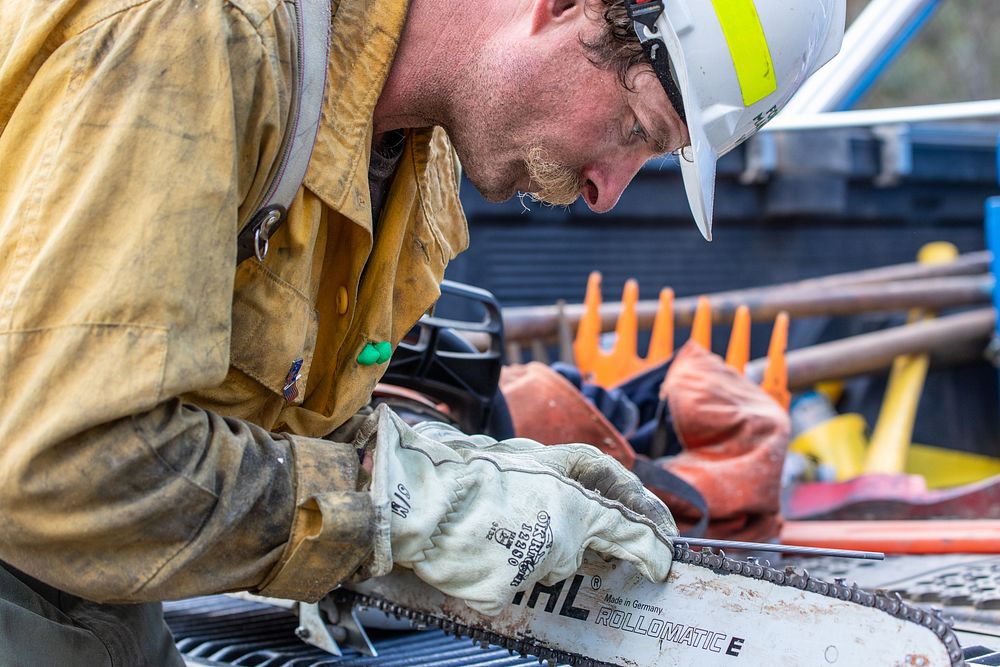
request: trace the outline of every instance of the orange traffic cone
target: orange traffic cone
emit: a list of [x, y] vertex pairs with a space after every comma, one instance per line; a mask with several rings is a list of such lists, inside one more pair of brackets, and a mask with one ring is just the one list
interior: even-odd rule
[[727, 365], [734, 369], [742, 375], [749, 360], [750, 350], [750, 328], [751, 320], [749, 308], [745, 305], [740, 305], [736, 310], [727, 350], [726, 361]]
[[658, 308], [653, 325], [649, 348], [645, 362], [647, 367], [655, 366], [666, 361], [672, 357], [674, 342], [674, 320], [673, 311], [674, 291], [670, 288], [665, 288], [660, 291]]
[[790, 406], [790, 396], [787, 379], [787, 367], [785, 357], [787, 346], [789, 319], [788, 314], [783, 311], [778, 314], [773, 328], [768, 351], [768, 361], [761, 384], [762, 388], [787, 411]]
[[592, 272], [589, 277], [585, 299], [585, 307], [573, 345], [575, 363], [585, 378], [604, 387], [610, 387], [646, 369], [669, 359], [672, 354], [673, 342], [673, 290], [662, 289], [648, 354], [645, 359], [638, 357], [638, 318], [636, 308], [639, 298], [639, 287], [637, 281], [630, 279], [625, 284], [621, 302], [622, 308], [616, 323], [615, 340], [612, 351], [604, 352], [600, 347], [601, 325], [601, 296], [600, 292], [601, 276], [600, 272]]
[[709, 299], [705, 296], [701, 296], [698, 300], [692, 324], [690, 339], [694, 341], [706, 350], [711, 351], [712, 317], [712, 308]]

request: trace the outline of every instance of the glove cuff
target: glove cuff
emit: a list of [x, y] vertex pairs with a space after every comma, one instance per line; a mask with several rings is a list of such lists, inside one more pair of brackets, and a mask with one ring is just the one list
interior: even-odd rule
[[366, 574], [370, 577], [382, 576], [389, 573], [393, 566], [390, 531], [391, 521], [390, 476], [388, 470], [388, 452], [379, 452], [376, 447], [378, 426], [388, 420], [381, 419], [381, 412], [389, 411], [385, 405], [378, 407], [370, 419], [362, 428], [358, 438], [359, 446], [363, 446], [367, 455], [372, 457], [371, 484], [369, 492], [371, 497], [373, 510], [373, 553], [371, 561], [366, 566]]

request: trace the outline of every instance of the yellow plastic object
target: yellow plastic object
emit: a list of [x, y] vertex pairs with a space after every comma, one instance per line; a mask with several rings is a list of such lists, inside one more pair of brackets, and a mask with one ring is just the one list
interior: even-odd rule
[[726, 40], [745, 106], [749, 107], [777, 90], [775, 71], [768, 42], [754, 4], [751, 0], [712, 0], [721, 29]]
[[[902, 355], [894, 360], [882, 405], [871, 439], [864, 466], [864, 472], [878, 474], [896, 474], [904, 471], [917, 408], [929, 365], [929, 355]], [[918, 254], [918, 261], [922, 263], [943, 263], [952, 261], [958, 254], [957, 248], [950, 243], [936, 242], [924, 245]], [[915, 310], [910, 312], [909, 321], [933, 318], [933, 313]]]
[[909, 449], [905, 468], [905, 472], [920, 475], [925, 478], [928, 488], [949, 488], [973, 483], [1000, 474], [1000, 459], [981, 455], [924, 445], [912, 444]]
[[[837, 481], [847, 481], [863, 474], [863, 465], [867, 444], [865, 434], [866, 422], [859, 414], [843, 414], [817, 425], [798, 436], [789, 446], [790, 451], [807, 456], [835, 470]], [[914, 443], [908, 448], [904, 471], [908, 474], [920, 475], [924, 478], [929, 489], [940, 489], [956, 487], [974, 483], [1000, 474], [1000, 459], [981, 455]]]
[[823, 394], [827, 398], [831, 405], [837, 404], [843, 394], [845, 385], [843, 381], [839, 380], [831, 380], [829, 381], [819, 382], [815, 385], [815, 389], [818, 393]]
[[929, 355], [904, 355], [896, 358], [893, 363], [887, 388], [872, 437], [864, 468], [866, 473], [894, 474], [903, 472], [918, 405], [929, 363]]
[[734, 315], [734, 320], [727, 349], [726, 360], [727, 365], [736, 370], [742, 375], [749, 360], [750, 350], [750, 332], [751, 318], [749, 308], [745, 305], [740, 305]]
[[861, 474], [867, 445], [866, 429], [867, 424], [861, 415], [851, 413], [839, 415], [815, 426], [800, 434], [789, 446], [791, 451], [807, 456], [835, 469], [837, 481], [849, 480]]
[[939, 264], [951, 262], [957, 257], [959, 253], [957, 248], [953, 243], [942, 241], [926, 243], [918, 252], [917, 259], [918, 263], [935, 264]]

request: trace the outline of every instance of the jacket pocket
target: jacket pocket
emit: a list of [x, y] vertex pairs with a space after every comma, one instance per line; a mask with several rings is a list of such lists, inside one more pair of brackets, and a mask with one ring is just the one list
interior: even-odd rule
[[[291, 404], [299, 404], [302, 400], [315, 347], [319, 315], [307, 297], [272, 272], [260, 262], [249, 260], [240, 265], [232, 310], [231, 365], [270, 390]], [[286, 388], [294, 379], [294, 391], [286, 392]]]

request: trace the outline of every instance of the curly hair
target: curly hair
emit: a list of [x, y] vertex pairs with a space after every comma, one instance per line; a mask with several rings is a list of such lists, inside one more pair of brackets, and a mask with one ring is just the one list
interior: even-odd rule
[[[581, 38], [581, 42], [589, 61], [597, 67], [615, 71], [622, 85], [628, 90], [634, 90], [633, 83], [636, 66], [644, 66], [648, 71], [652, 71], [652, 67], [646, 58], [633, 26], [633, 22], [628, 16], [623, 0], [585, 0], [587, 4], [587, 11], [594, 15], [595, 10], [603, 19], [603, 23], [597, 36], [589, 40]], [[687, 146], [671, 152], [689, 162], [694, 161]]]
[[622, 83], [626, 88], [631, 89], [629, 73], [635, 66], [647, 63], [624, 4], [624, 0], [587, 0], [587, 9], [592, 13], [596, 10], [604, 20], [601, 30], [595, 38], [588, 40], [580, 38], [590, 61], [597, 67], [616, 71]]

